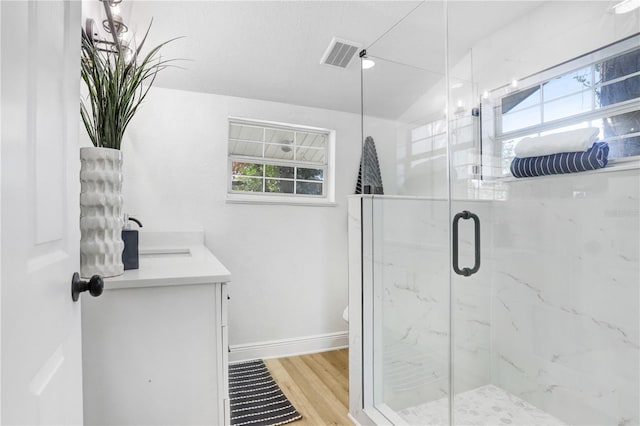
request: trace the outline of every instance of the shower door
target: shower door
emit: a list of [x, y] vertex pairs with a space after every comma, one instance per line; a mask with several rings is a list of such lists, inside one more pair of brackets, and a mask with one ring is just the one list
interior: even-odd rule
[[[447, 3], [447, 57], [451, 214], [467, 210], [479, 216], [480, 245], [474, 244], [472, 220], [461, 220], [458, 244], [463, 266], [474, 265], [475, 246], [481, 250], [481, 265], [476, 275], [451, 273], [451, 366], [452, 424], [517, 425], [637, 425], [639, 421], [639, 339], [640, 161], [640, 8], [623, 13], [615, 8], [619, 1], [546, 2], [455, 2]], [[554, 148], [571, 137], [570, 130], [596, 128], [597, 139], [609, 144], [609, 165], [601, 170], [515, 179], [510, 170], [515, 145], [525, 138], [557, 134]], [[544, 154], [531, 162], [540, 168]], [[473, 40], [464, 39], [476, 30]], [[472, 25], [481, 22], [482, 30]]]
[[[444, 2], [396, 2], [391, 11], [401, 17], [398, 24], [366, 48], [366, 59], [375, 61], [375, 67], [362, 70], [363, 193], [362, 206], [363, 235], [364, 377], [364, 404], [369, 413], [375, 412], [383, 422], [395, 424], [413, 423], [415, 408], [431, 403], [435, 414], [434, 424], [449, 424], [450, 364], [450, 259], [451, 253], [447, 126], [446, 118], [445, 7]], [[383, 185], [374, 181], [377, 169], [371, 150], [372, 142], [375, 146]], [[393, 6], [385, 2], [385, 9]], [[406, 40], [412, 40], [410, 49]]]

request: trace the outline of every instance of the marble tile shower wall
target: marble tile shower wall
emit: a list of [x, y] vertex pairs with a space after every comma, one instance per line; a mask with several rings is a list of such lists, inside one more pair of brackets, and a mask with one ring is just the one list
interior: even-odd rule
[[[391, 408], [398, 410], [447, 396], [449, 392], [448, 364], [449, 350], [449, 223], [448, 202], [441, 200], [387, 198], [374, 200], [374, 217], [375, 277], [379, 278], [375, 287], [380, 297], [379, 305], [382, 310], [383, 368], [384, 400]], [[490, 383], [490, 276], [487, 270], [461, 282], [454, 295], [454, 307], [457, 321], [462, 324], [455, 335], [456, 365], [460, 372], [455, 388], [470, 389]], [[472, 264], [473, 247], [472, 228], [461, 228], [461, 262]], [[490, 203], [472, 203], [474, 211], [482, 217], [489, 217]], [[486, 256], [490, 256], [490, 233], [487, 229], [483, 242]]]
[[493, 241], [494, 249], [491, 324], [491, 380], [495, 384], [570, 424], [591, 425], [623, 425], [639, 423], [639, 319], [640, 171], [631, 170], [522, 180], [508, 183], [508, 200], [494, 204]]
[[[454, 384], [456, 394], [488, 384], [496, 385], [567, 423], [585, 425], [623, 425], [639, 423], [640, 307], [640, 170], [633, 170], [504, 181], [504, 201], [452, 201], [451, 214], [468, 208], [482, 218], [482, 266], [479, 273], [469, 278], [453, 275], [453, 297]], [[394, 197], [374, 198], [373, 211], [362, 212], [373, 216], [374, 278], [380, 328], [383, 399], [395, 411], [449, 396], [449, 212], [446, 200]], [[472, 264], [473, 238], [469, 221], [462, 221], [460, 236], [461, 266]]]

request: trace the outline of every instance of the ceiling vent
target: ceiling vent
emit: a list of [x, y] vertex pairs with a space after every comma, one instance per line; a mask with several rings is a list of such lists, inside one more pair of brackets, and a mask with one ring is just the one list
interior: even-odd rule
[[361, 44], [346, 40], [334, 37], [324, 54], [320, 62], [322, 64], [330, 65], [342, 68], [346, 68], [349, 64], [356, 53], [362, 46]]

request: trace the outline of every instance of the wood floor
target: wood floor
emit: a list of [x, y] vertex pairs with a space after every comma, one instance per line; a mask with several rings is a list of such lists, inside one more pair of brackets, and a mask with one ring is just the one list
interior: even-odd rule
[[292, 426], [325, 425], [354, 425], [347, 416], [348, 410], [348, 349], [338, 350], [314, 354], [267, 360], [264, 361], [272, 375], [290, 401], [302, 415], [302, 419], [291, 423]]

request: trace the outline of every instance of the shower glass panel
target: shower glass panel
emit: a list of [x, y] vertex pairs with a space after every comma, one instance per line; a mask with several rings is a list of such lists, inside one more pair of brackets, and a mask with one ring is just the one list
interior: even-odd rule
[[[389, 423], [404, 424], [411, 418], [411, 408], [437, 400], [443, 425], [449, 423], [449, 265], [450, 247], [449, 228], [450, 214], [448, 193], [445, 55], [445, 2], [388, 2], [383, 5], [399, 17], [399, 22], [366, 48], [367, 59], [375, 61], [375, 67], [362, 70], [363, 170], [362, 192], [370, 193], [363, 198], [364, 270], [364, 392], [365, 408], [375, 411]], [[374, 179], [378, 168], [371, 148], [375, 143], [382, 184]]]
[[[640, 14], [640, 7], [620, 14], [617, 1], [440, 1], [375, 3], [387, 13], [395, 13], [399, 20], [365, 50], [376, 66], [362, 71], [363, 187], [368, 188], [362, 200], [363, 411], [378, 423], [425, 425], [640, 425]], [[560, 152], [572, 136], [559, 133], [593, 128], [596, 141], [609, 144], [608, 163], [603, 169], [552, 175], [548, 160], [527, 160], [541, 177], [515, 178], [510, 171], [514, 157], [523, 152], [525, 137], [532, 150], [541, 149], [543, 136], [555, 135], [550, 149]]]
[[449, 235], [448, 231], [449, 205], [446, 199], [411, 198], [399, 196], [374, 195], [363, 204], [369, 205], [372, 222], [373, 287], [371, 296], [373, 311], [372, 367], [373, 371], [373, 406], [394, 424], [404, 424], [411, 415], [411, 408], [433, 401], [438, 401], [438, 414], [443, 424], [448, 424], [449, 365]]
[[[613, 10], [618, 1], [548, 2], [518, 2], [454, 1], [447, 5], [449, 102], [448, 121], [451, 204], [452, 215], [465, 210], [478, 215], [481, 229], [481, 268], [470, 277], [451, 273], [452, 357], [452, 424], [515, 425], [639, 425], [640, 307], [639, 300], [640, 198], [640, 156], [640, 115], [640, 83], [634, 80], [640, 72], [640, 37], [631, 38], [640, 28], [640, 8], [620, 15]], [[515, 179], [509, 171], [516, 143], [525, 138], [590, 127], [598, 127], [598, 138], [610, 144], [610, 163], [603, 170]], [[461, 219], [458, 240], [460, 266], [474, 265], [474, 221]], [[430, 424], [434, 407], [426, 404], [416, 410], [415, 424]], [[606, 101], [603, 90], [622, 94]], [[614, 87], [624, 80], [624, 90]]]

